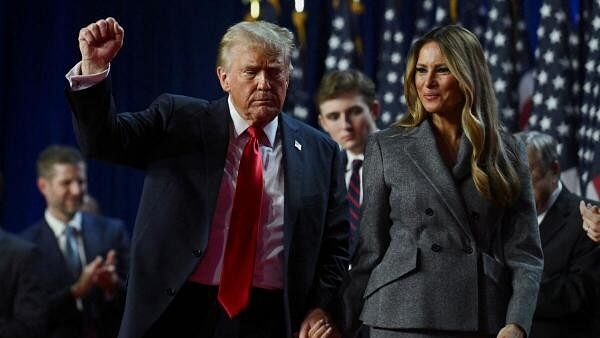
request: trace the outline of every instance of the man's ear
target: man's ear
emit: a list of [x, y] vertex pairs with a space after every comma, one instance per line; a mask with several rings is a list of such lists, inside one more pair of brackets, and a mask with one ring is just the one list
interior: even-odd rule
[[380, 114], [381, 106], [378, 100], [374, 100], [370, 107], [371, 113], [373, 120], [374, 121], [375, 121], [379, 118]]
[[325, 127], [324, 123], [323, 122], [324, 117], [323, 116], [321, 113], [319, 113], [318, 118], [318, 123], [321, 128], [327, 132], [328, 132]]
[[561, 170], [559, 161], [556, 160], [552, 162], [550, 166], [550, 169], [552, 172], [556, 177], [560, 177]]
[[218, 66], [216, 70], [217, 75], [221, 86], [224, 91], [228, 93], [229, 93], [230, 89], [228, 74], [224, 67], [222, 66]]
[[46, 179], [40, 176], [37, 180], [37, 186], [40, 192], [44, 195], [46, 194], [47, 188], [48, 183]]

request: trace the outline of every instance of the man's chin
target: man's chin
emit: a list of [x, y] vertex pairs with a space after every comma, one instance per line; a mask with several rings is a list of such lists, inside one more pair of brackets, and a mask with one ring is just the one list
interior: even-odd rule
[[254, 121], [262, 123], [267, 123], [271, 121], [277, 116], [279, 112], [278, 110], [270, 109], [261, 109], [251, 113], [250, 114], [251, 117]]

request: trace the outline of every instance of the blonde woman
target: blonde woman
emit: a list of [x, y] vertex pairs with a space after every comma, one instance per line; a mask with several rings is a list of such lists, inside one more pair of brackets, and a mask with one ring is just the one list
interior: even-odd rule
[[350, 337], [361, 322], [370, 327], [371, 338], [394, 337], [525, 337], [529, 331], [536, 302], [543, 262], [535, 209], [524, 147], [503, 131], [498, 120], [492, 82], [481, 45], [472, 33], [460, 26], [446, 26], [433, 30], [415, 42], [409, 53], [405, 78], [405, 92], [409, 111], [397, 125], [371, 136], [367, 145], [364, 167], [365, 190], [359, 247], [347, 284], [343, 291], [345, 310], [344, 336]]

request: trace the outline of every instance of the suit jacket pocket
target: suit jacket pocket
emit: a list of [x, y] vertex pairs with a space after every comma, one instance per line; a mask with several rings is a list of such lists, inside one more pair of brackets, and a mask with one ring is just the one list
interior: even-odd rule
[[491, 256], [483, 252], [481, 254], [483, 271], [484, 275], [494, 281], [497, 285], [501, 286], [505, 286], [508, 282], [507, 270], [505, 266], [500, 262]]
[[511, 294], [511, 288], [509, 272], [506, 266], [491, 256], [485, 253], [481, 253], [481, 260], [483, 275], [481, 278], [480, 290], [482, 298], [480, 308], [482, 323], [481, 329], [491, 334], [495, 334], [504, 326], [508, 304]]
[[366, 289], [363, 298], [367, 298], [378, 290], [410, 273], [417, 268], [418, 248], [406, 248], [399, 251], [388, 250], [388, 251], [382, 260], [373, 270], [368, 281]]

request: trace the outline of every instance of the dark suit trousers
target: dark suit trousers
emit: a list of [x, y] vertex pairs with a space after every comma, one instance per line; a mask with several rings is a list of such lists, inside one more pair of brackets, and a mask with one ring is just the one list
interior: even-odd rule
[[208, 286], [187, 282], [180, 291], [164, 313], [145, 336], [145, 338], [165, 338], [170, 337], [195, 338], [286, 338], [283, 295], [282, 291], [275, 291], [253, 288], [248, 307], [232, 319], [230, 319], [217, 300], [218, 286]]

